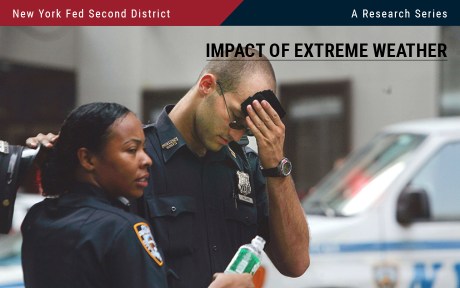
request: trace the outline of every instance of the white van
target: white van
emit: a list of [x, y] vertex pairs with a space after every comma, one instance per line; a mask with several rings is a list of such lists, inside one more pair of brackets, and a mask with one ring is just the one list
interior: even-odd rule
[[309, 224], [311, 236], [310, 248], [311, 266], [304, 275], [296, 279], [281, 276], [265, 256], [266, 269], [265, 288], [346, 287], [366, 287], [443, 288], [460, 287], [460, 118], [443, 118], [405, 123], [387, 127], [366, 146], [350, 155], [341, 166], [330, 173], [318, 184], [313, 193], [302, 202]]

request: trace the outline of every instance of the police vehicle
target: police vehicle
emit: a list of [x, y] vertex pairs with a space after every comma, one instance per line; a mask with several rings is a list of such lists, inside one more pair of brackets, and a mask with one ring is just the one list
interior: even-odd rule
[[402, 123], [385, 128], [367, 145], [351, 154], [343, 163], [328, 174], [302, 203], [308, 219], [311, 236], [310, 248], [311, 266], [304, 275], [295, 279], [281, 276], [265, 256], [265, 288], [288, 287], [292, 288], [321, 287], [376, 287], [431, 288], [460, 287], [460, 118], [439, 118]]

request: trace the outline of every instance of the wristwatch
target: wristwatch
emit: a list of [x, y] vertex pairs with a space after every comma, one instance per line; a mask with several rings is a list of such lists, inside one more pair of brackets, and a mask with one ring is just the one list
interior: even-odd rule
[[276, 167], [272, 168], [264, 169], [262, 167], [262, 172], [263, 176], [268, 177], [284, 177], [289, 176], [292, 170], [292, 164], [288, 158], [284, 157], [279, 163]]

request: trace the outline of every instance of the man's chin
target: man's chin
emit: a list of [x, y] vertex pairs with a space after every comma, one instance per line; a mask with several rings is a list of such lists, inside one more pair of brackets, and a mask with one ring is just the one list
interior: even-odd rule
[[223, 145], [218, 143], [213, 143], [212, 145], [208, 145], [207, 150], [214, 152], [218, 152], [219, 151], [225, 146], [227, 145]]

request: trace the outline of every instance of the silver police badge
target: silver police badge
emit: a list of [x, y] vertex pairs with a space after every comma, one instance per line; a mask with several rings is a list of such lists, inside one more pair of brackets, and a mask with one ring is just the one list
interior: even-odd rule
[[237, 170], [236, 175], [237, 173], [238, 183], [238, 198], [239, 200], [253, 204], [253, 199], [247, 195], [251, 195], [251, 187], [248, 174]]

